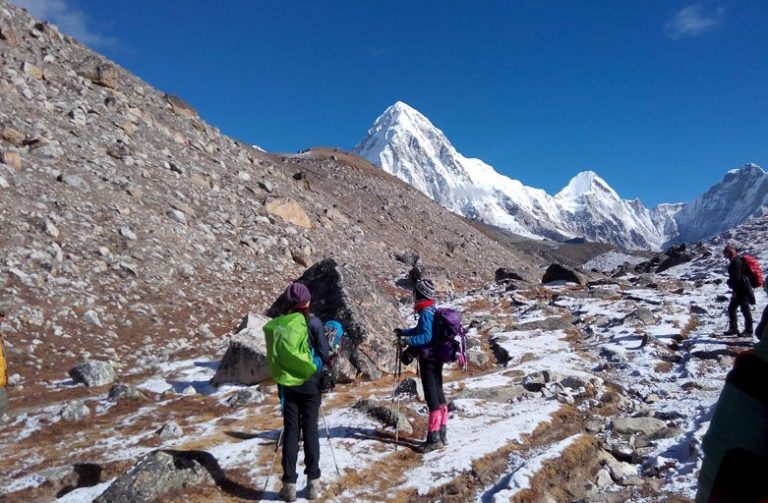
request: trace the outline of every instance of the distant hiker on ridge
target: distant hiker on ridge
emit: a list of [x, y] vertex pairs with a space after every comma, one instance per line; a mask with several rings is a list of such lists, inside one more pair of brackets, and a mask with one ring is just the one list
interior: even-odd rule
[[412, 356], [414, 350], [418, 352], [418, 358], [425, 399], [429, 409], [427, 438], [422, 445], [423, 452], [427, 452], [440, 448], [447, 443], [447, 431], [448, 411], [443, 390], [443, 378], [442, 373], [443, 363], [426, 357], [427, 349], [432, 346], [433, 330], [433, 323], [436, 311], [434, 303], [435, 289], [433, 282], [428, 279], [420, 279], [415, 283], [414, 296], [414, 310], [420, 315], [416, 327], [408, 329], [395, 329], [395, 333], [398, 338], [404, 338], [408, 348], [403, 351]]
[[729, 260], [728, 271], [729, 278], [727, 284], [732, 291], [732, 295], [728, 308], [729, 328], [723, 335], [739, 335], [737, 316], [737, 309], [741, 309], [745, 322], [745, 328], [741, 335], [752, 335], [753, 331], [753, 322], [751, 310], [751, 305], [755, 305], [755, 300], [754, 293], [745, 269], [747, 266], [744, 261], [738, 254], [734, 246], [729, 245], [724, 248], [723, 253], [724, 257]]
[[303, 432], [305, 470], [308, 480], [307, 499], [313, 500], [319, 498], [320, 488], [320, 474], [319, 461], [320, 457], [318, 423], [321, 400], [320, 370], [329, 363], [329, 346], [321, 320], [309, 312], [311, 295], [305, 284], [291, 283], [284, 293], [288, 312], [266, 324], [264, 328], [267, 345], [269, 367], [273, 377], [278, 384], [284, 422], [283, 433], [282, 466], [283, 470], [282, 485], [279, 495], [284, 501], [296, 501], [296, 484], [298, 477], [296, 470], [298, 452], [299, 432]]

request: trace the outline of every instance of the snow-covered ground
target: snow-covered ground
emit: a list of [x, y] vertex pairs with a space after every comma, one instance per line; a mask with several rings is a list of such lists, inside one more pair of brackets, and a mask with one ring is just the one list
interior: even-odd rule
[[[506, 356], [505, 364], [467, 374], [452, 369], [446, 376], [446, 394], [453, 403], [449, 425], [450, 443], [445, 448], [423, 455], [381, 439], [388, 428], [351, 407], [359, 398], [391, 399], [391, 377], [379, 383], [340, 386], [326, 397], [324, 410], [330, 437], [321, 439], [321, 471], [332, 501], [377, 501], [411, 494], [432, 495], [471, 472], [477, 460], [498, 457], [501, 461], [493, 479], [474, 488], [471, 498], [480, 501], [508, 501], [529, 488], [536, 473], [585, 435], [593, 435], [607, 451], [615, 444], [627, 444], [633, 456], [629, 471], [640, 479], [619, 479], [586, 495], [614, 493], [621, 498], [638, 501], [641, 487], [662, 499], [668, 495], [693, 498], [701, 458], [700, 443], [734, 354], [751, 346], [750, 339], [719, 337], [725, 325], [724, 306], [717, 296], [727, 294], [722, 278], [724, 264], [695, 262], [668, 270], [651, 284], [627, 281], [585, 289], [568, 285], [541, 287], [510, 293], [496, 285], [455, 300], [466, 321], [480, 321], [471, 333], [487, 347], [491, 340]], [[151, 398], [117, 415], [117, 406], [98, 393], [85, 399], [97, 419], [115, 414], [112, 424], [96, 424], [84, 435], [77, 431], [35, 443], [36, 438], [57, 421], [58, 404], [19, 413], [0, 433], [0, 446], [12, 468], [0, 471], [0, 492], [12, 498], [53, 483], [50, 468], [68, 466], [75, 462], [128, 463], [157, 448], [202, 449], [212, 454], [226, 472], [240, 472], [244, 484], [259, 492], [265, 482], [281, 422], [273, 389], [264, 388], [269, 398], [260, 404], [230, 409], [225, 402], [240, 386], [211, 387], [208, 383], [218, 364], [212, 354], [196, 358], [167, 362], [134, 383]], [[665, 434], [649, 439], [636, 435], [619, 435], [599, 410], [617, 393], [614, 416], [652, 416], [666, 423]], [[553, 416], [566, 410], [583, 420], [599, 421], [603, 426], [592, 432], [557, 431]], [[109, 478], [94, 486], [75, 489], [60, 501], [89, 502], [108, 486]], [[422, 433], [427, 410], [416, 398], [401, 402], [417, 431]], [[540, 391], [525, 391], [522, 377], [543, 372], [556, 377]], [[180, 438], [160, 439], [155, 431], [169, 420], [177, 420], [186, 433]], [[528, 447], [534, 432], [552, 423], [549, 439]], [[279, 486], [279, 461], [267, 490], [274, 492]], [[483, 393], [521, 391], [500, 400]], [[365, 474], [366, 484], [350, 482], [353, 473]], [[59, 383], [57, 389], [72, 389], [71, 383]], [[418, 432], [405, 441], [421, 439]]]

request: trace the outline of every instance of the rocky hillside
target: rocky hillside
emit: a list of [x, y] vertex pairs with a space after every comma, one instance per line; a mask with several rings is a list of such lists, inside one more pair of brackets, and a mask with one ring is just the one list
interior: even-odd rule
[[[492, 277], [493, 269], [504, 265], [530, 271], [533, 264], [522, 255], [513, 253], [405, 184], [352, 155], [320, 150], [293, 156], [273, 156], [222, 135], [182, 99], [161, 92], [57, 30], [55, 26], [35, 20], [15, 6], [0, 1], [0, 251], [0, 293], [9, 315], [3, 326], [12, 370], [33, 386], [43, 378], [62, 378], [70, 365], [83, 356], [105, 357], [124, 367], [139, 367], [157, 355], [147, 349], [149, 341], [162, 341], [164, 353], [203, 344], [233, 328], [245, 312], [264, 310], [282, 288], [320, 258], [331, 257], [364, 271], [376, 286], [395, 294], [394, 281], [411, 267], [414, 258], [440, 269], [444, 288], [462, 288]], [[389, 334], [391, 327], [380, 327], [381, 334]]]

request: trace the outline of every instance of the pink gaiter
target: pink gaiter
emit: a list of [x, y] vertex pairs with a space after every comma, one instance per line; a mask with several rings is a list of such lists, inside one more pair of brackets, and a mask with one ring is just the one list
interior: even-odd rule
[[441, 415], [440, 421], [440, 425], [442, 426], [446, 426], [448, 421], [448, 412], [447, 405], [443, 403], [440, 407], [439, 411]]
[[428, 432], [438, 431], [440, 428], [442, 416], [442, 410], [437, 410], [435, 411], [430, 411], [428, 421]]

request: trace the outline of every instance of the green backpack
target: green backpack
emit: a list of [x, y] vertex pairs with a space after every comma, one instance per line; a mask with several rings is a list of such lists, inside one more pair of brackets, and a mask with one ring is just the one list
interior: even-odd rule
[[279, 384], [286, 386], [299, 386], [316, 373], [317, 368], [314, 362], [308, 339], [308, 327], [304, 315], [300, 313], [292, 313], [275, 318], [264, 325], [263, 329], [265, 334], [268, 364], [273, 379]]

